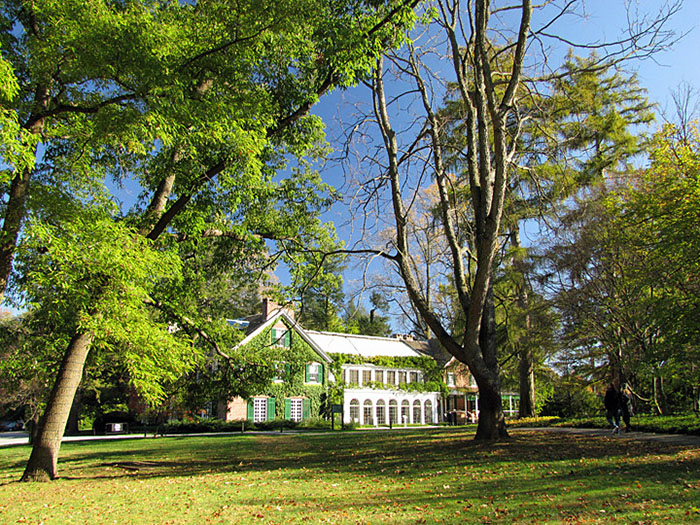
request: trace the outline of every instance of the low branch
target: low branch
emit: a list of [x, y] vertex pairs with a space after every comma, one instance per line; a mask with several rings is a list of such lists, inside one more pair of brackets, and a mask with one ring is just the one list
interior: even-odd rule
[[143, 302], [148, 306], [153, 307], [171, 317], [177, 322], [190, 328], [206, 342], [209, 344], [217, 355], [226, 360], [229, 367], [233, 367], [233, 358], [221, 350], [220, 346], [207, 332], [186, 316], [180, 316], [161, 302], [151, 299], [149, 299]]
[[107, 106], [137, 99], [138, 95], [132, 93], [118, 96], [112, 97], [92, 106], [85, 106], [65, 104], [60, 104], [51, 109], [32, 114], [22, 127], [29, 129], [34, 124], [43, 119], [65, 113], [96, 114], [101, 109]]

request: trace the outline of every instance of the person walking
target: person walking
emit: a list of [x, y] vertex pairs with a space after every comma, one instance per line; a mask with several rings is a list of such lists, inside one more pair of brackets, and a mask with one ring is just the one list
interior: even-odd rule
[[604, 399], [604, 404], [606, 411], [606, 419], [611, 426], [613, 435], [619, 433], [620, 427], [620, 397], [619, 393], [612, 382], [607, 388]]
[[620, 390], [619, 396], [619, 400], [620, 408], [622, 419], [625, 425], [625, 432], [631, 432], [631, 427], [630, 418], [633, 414], [631, 399], [631, 390], [627, 384], [623, 384]]

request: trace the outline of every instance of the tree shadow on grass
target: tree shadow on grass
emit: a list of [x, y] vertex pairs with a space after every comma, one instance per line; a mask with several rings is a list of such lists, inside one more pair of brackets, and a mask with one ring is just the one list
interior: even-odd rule
[[[688, 447], [614, 440], [604, 437], [582, 438], [574, 435], [517, 435], [508, 442], [489, 445], [455, 442], [451, 447], [443, 440], [442, 454], [432, 453], [424, 458], [418, 471], [411, 466], [413, 456], [425, 452], [420, 439], [403, 456], [389, 457], [368, 471], [377, 482], [395, 481], [384, 493], [384, 486], [362, 502], [361, 506], [379, 514], [399, 510], [421, 509], [419, 516], [429, 522], [433, 513], [450, 506], [459, 514], [460, 508], [479, 513], [488, 521], [520, 522], [545, 516], [563, 521], [594, 521], [633, 516], [635, 522], [653, 515], [683, 517], [694, 508], [700, 486], [700, 455], [697, 450]], [[351, 514], [359, 507], [348, 492], [342, 497], [317, 490], [311, 499], [302, 493], [297, 496], [294, 509], [285, 509], [285, 517], [297, 513], [301, 521], [308, 506], [322, 508], [325, 513]], [[286, 502], [272, 492], [239, 499], [236, 504], [262, 509]], [[325, 468], [321, 462], [320, 469], [312, 473], [322, 479], [325, 473], [353, 470], [352, 466]], [[448, 475], [457, 480], [444, 485], [442, 479]]]
[[198, 475], [206, 473], [222, 474], [286, 470], [288, 479], [305, 479], [310, 471], [329, 474], [342, 473], [386, 478], [407, 477], [448, 469], [457, 466], [465, 469], [514, 464], [541, 469], [549, 462], [577, 462], [616, 457], [631, 458], [672, 454], [684, 448], [655, 443], [622, 441], [606, 437], [584, 437], [542, 432], [519, 432], [506, 441], [491, 443], [474, 442], [472, 435], [463, 431], [437, 429], [429, 430], [387, 433], [363, 432], [327, 435], [301, 434], [188, 437], [172, 437], [126, 442], [103, 442], [97, 447], [89, 442], [65, 444], [58, 471], [64, 479], [99, 479], [137, 476], [141, 479]]

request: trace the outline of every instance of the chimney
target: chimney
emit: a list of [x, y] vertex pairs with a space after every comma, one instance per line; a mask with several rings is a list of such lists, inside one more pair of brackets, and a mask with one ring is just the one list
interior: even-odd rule
[[281, 306], [278, 303], [267, 298], [263, 298], [262, 305], [262, 313], [264, 320], [268, 320], [268, 319], [276, 314], [281, 310], [284, 311], [293, 321], [295, 318], [295, 314], [293, 308], [293, 303], [291, 303]]
[[263, 298], [262, 305], [262, 313], [264, 320], [268, 319], [276, 313], [280, 309], [279, 305], [275, 302], [267, 298]]

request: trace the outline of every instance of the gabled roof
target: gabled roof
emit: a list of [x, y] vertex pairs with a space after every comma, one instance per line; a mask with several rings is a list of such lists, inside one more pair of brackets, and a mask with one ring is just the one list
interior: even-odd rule
[[422, 345], [427, 346], [428, 342], [418, 341], [412, 341], [408, 342], [402, 339], [361, 335], [327, 332], [322, 332], [309, 330], [305, 333], [330, 355], [342, 353], [361, 356], [366, 358], [379, 356], [396, 357], [420, 357], [424, 355], [416, 349]]
[[[332, 362], [332, 359], [308, 334], [284, 309], [281, 309], [264, 321], [261, 321], [262, 316], [252, 316], [245, 320], [249, 320], [253, 317], [257, 318], [248, 322], [246, 333], [246, 337], [236, 345], [236, 348], [249, 343], [254, 338], [263, 332], [269, 327], [273, 326], [280, 320], [285, 321], [288, 326], [296, 333], [327, 363]], [[240, 326], [246, 326], [242, 322]]]

